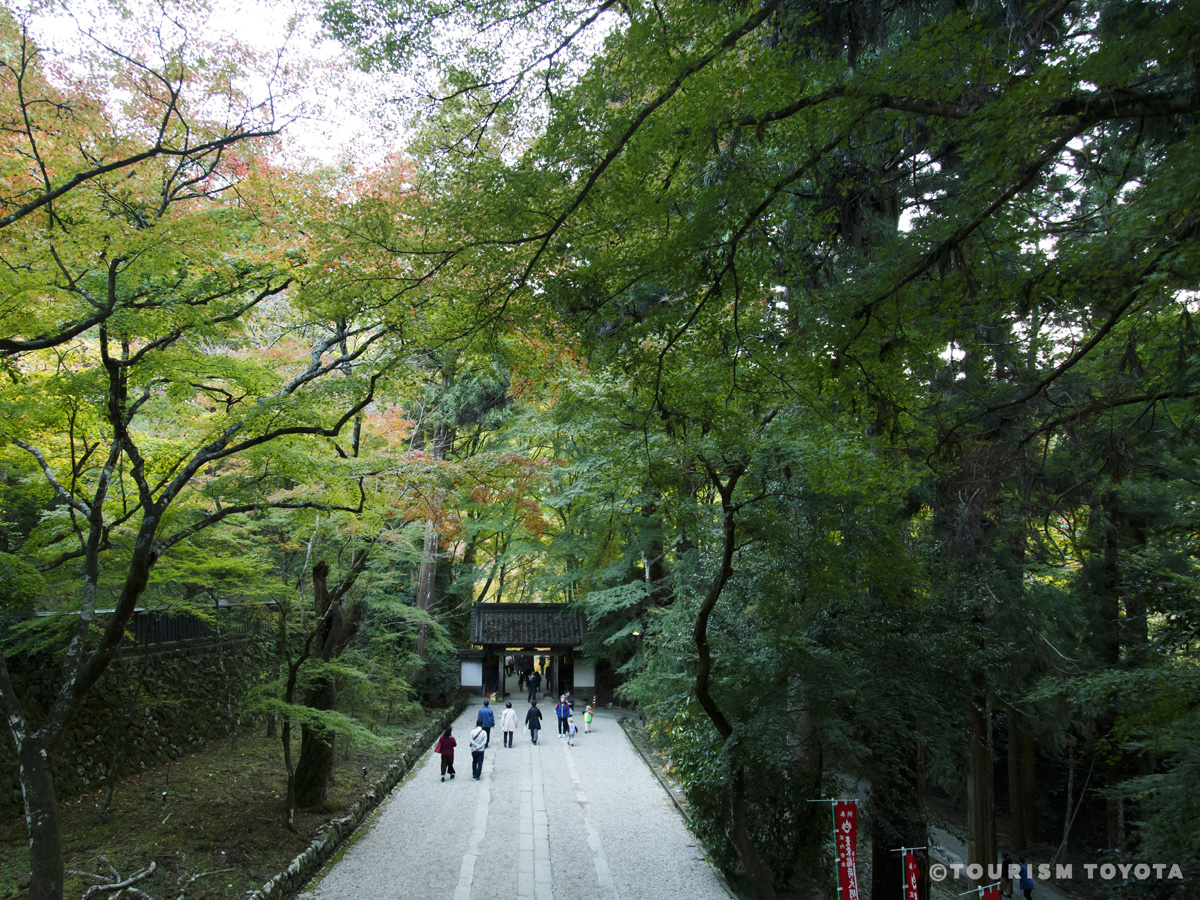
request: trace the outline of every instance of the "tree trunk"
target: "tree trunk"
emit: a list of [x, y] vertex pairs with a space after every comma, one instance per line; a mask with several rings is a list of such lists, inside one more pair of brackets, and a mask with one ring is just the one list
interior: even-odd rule
[[281, 738], [286, 774], [285, 809], [285, 823], [289, 829], [294, 829], [294, 811], [296, 807], [295, 794], [295, 767], [292, 760], [291, 745], [291, 724], [289, 719], [285, 718], [281, 728]]
[[966, 719], [968, 737], [967, 760], [968, 823], [967, 848], [967, 864], [978, 863], [985, 866], [995, 865], [998, 857], [998, 844], [995, 821], [993, 761], [989, 707], [986, 697], [980, 696], [968, 703]]
[[[301, 728], [301, 741], [300, 754], [295, 773], [295, 803], [301, 808], [315, 807], [325, 802], [327, 782], [334, 765], [334, 737], [326, 731], [303, 724]], [[318, 710], [331, 710], [336, 700], [336, 693], [330, 679], [322, 678], [307, 694], [305, 705]]]
[[[438, 534], [433, 523], [430, 519], [426, 524], [426, 534], [424, 540], [422, 558], [418, 571], [417, 602], [418, 607], [427, 613], [431, 613], [433, 604], [434, 588], [437, 570]], [[416, 652], [421, 659], [425, 659], [427, 655], [426, 643], [428, 635], [427, 626], [422, 623], [418, 629]]]
[[[312, 638], [313, 657], [326, 662], [340, 656], [355, 634], [365, 614], [365, 606], [353, 603], [344, 613], [339, 602], [364, 569], [369, 555], [368, 550], [357, 554], [349, 572], [333, 592], [329, 590], [327, 582], [329, 567], [323, 560], [313, 567], [314, 604], [318, 620]], [[327, 783], [334, 764], [334, 735], [305, 723], [301, 730], [301, 747], [295, 775], [295, 803], [302, 808], [314, 807], [325, 801]], [[330, 677], [320, 674], [305, 696], [304, 705], [316, 710], [327, 711], [336, 708], [336, 686]]]
[[1123, 757], [1118, 757], [1107, 764], [1104, 771], [1105, 782], [1108, 788], [1106, 799], [1106, 830], [1108, 843], [1107, 849], [1120, 851], [1122, 842], [1121, 826], [1122, 808], [1122, 798], [1116, 793], [1116, 789], [1124, 779], [1123, 768]]
[[893, 900], [904, 895], [904, 869], [902, 855], [893, 851], [900, 847], [928, 847], [928, 830], [925, 817], [924, 788], [925, 784], [923, 747], [914, 743], [898, 743], [893, 754], [885, 751], [870, 772], [871, 783], [869, 824], [871, 840], [871, 880], [870, 897], [874, 900]]
[[1123, 517], [1113, 492], [1107, 492], [1102, 496], [1099, 506], [1092, 508], [1092, 515], [1099, 520], [1095, 530], [1096, 553], [1085, 564], [1088, 577], [1088, 591], [1092, 605], [1089, 624], [1092, 645], [1102, 664], [1115, 667], [1119, 663], [1122, 632], [1120, 595], [1121, 591], [1119, 530]]
[[872, 838], [871, 861], [871, 900], [893, 900], [898, 896], [904, 897], [904, 872], [902, 855], [891, 851], [895, 849], [892, 845], [895, 841], [886, 839], [881, 828], [877, 827], [878, 820], [882, 817], [873, 814], [871, 832]]
[[815, 780], [819, 784], [823, 769], [823, 750], [818, 737], [816, 725], [804, 683], [799, 675], [793, 674], [788, 677], [787, 714], [794, 725], [790, 738], [790, 757], [806, 771], [815, 773]]
[[63, 894], [65, 868], [58, 807], [49, 758], [44, 752], [41, 743], [31, 738], [26, 738], [18, 748], [20, 786], [23, 793], [30, 848], [30, 900], [62, 900]]
[[1011, 837], [1010, 842], [1012, 851], [1018, 853], [1027, 851], [1031, 843], [1038, 840], [1040, 836], [1038, 820], [1035, 759], [1035, 751], [1033, 739], [1023, 726], [1022, 715], [1015, 709], [1011, 709], [1008, 720], [1008, 773]]
[[1073, 801], [1076, 764], [1073, 742], [1068, 745], [1068, 775], [1066, 791], [1066, 799], [1062, 840], [1054, 859], [1055, 864], [1065, 861], [1069, 841], [1070, 833], [1074, 817]]
[[85, 653], [86, 640], [94, 618], [94, 597], [99, 571], [99, 498], [94, 505], [85, 564], [84, 604], [60, 668], [64, 681], [37, 730], [30, 731], [0, 648], [0, 704], [17, 752], [30, 850], [30, 900], [62, 900], [64, 885], [64, 859], [58, 808], [51, 769], [54, 748], [64, 735], [88, 693], [112, 661], [157, 556], [151, 542], [157, 526], [157, 516], [144, 514], [120, 594], [103, 634], [94, 649]]
[[[417, 606], [431, 615], [434, 603], [434, 592], [437, 573], [437, 560], [439, 544], [439, 537], [434, 521], [431, 519], [426, 521], [426, 532], [423, 545], [422, 559], [418, 569]], [[444, 423], [440, 423], [435, 426], [428, 451], [434, 459], [444, 460], [453, 439], [454, 432]], [[428, 636], [428, 627], [422, 623], [418, 629], [416, 652], [419, 658], [425, 659], [427, 654], [426, 643]]]
[[[697, 699], [724, 741], [728, 742], [733, 733], [732, 725], [717, 704], [709, 689], [712, 659], [707, 633], [707, 624], [724, 587], [732, 572], [732, 564], [736, 541], [736, 509], [732, 502], [732, 494], [744, 470], [740, 465], [730, 475], [727, 482], [723, 484], [715, 473], [709, 474], [721, 497], [723, 512], [723, 542], [721, 562], [700, 606], [693, 632], [693, 641], [697, 649], [699, 660], [695, 682]], [[761, 900], [776, 900], [773, 879], [759, 858], [748, 830], [744, 765], [740, 762], [731, 762], [731, 842]]]
[[746, 870], [747, 876], [762, 900], [773, 900], [776, 896], [772, 877], [761, 862], [749, 833], [744, 766], [740, 763], [736, 763], [731, 774], [731, 825], [730, 838]]
[[[1139, 589], [1125, 594], [1123, 598], [1124, 616], [1121, 620], [1122, 630], [1122, 643], [1124, 647], [1124, 656], [1128, 665], [1139, 667], [1145, 665], [1150, 652], [1148, 623], [1149, 611], [1147, 597], [1143, 590]], [[1135, 549], [1140, 549], [1145, 545], [1144, 541]]]

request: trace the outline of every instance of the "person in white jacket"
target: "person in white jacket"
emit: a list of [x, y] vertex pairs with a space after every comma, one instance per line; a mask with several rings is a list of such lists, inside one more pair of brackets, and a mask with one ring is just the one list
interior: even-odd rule
[[517, 725], [517, 717], [514, 709], [513, 710], [511, 701], [506, 702], [506, 707], [501, 716], [500, 725], [503, 736], [503, 746], [507, 748], [512, 748], [514, 736]]
[[487, 743], [487, 735], [481, 721], [477, 719], [476, 726], [470, 734], [469, 744], [472, 755], [472, 771], [474, 780], [480, 780], [484, 761], [484, 753]]

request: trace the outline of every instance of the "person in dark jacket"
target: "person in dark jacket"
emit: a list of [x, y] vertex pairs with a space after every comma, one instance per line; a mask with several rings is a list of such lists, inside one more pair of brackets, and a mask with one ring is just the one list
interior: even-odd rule
[[454, 752], [457, 741], [451, 736], [452, 728], [447, 727], [433, 749], [441, 756], [441, 780], [445, 782], [445, 777], [448, 771], [451, 779], [455, 778], [454, 764]]
[[1020, 861], [1018, 887], [1022, 892], [1025, 900], [1032, 900], [1032, 892], [1034, 888], [1034, 882], [1030, 873], [1030, 868], [1023, 857]]
[[489, 701], [485, 699], [477, 718], [484, 729], [487, 740], [485, 747], [490, 745], [490, 732], [495, 724], [494, 711], [490, 708]]
[[541, 684], [541, 675], [535, 671], [528, 676], [526, 681], [529, 691], [528, 701], [532, 703], [536, 700], [538, 690]]
[[999, 888], [1001, 896], [1005, 900], [1010, 900], [1013, 896], [1013, 871], [1014, 863], [1011, 856], [1008, 852], [1004, 852], [1002, 856], [1001, 865], [1001, 873], [999, 881]]
[[530, 732], [532, 743], [536, 745], [538, 738], [538, 733], [541, 726], [542, 714], [537, 705], [535, 699], [531, 705], [526, 717], [525, 723]]

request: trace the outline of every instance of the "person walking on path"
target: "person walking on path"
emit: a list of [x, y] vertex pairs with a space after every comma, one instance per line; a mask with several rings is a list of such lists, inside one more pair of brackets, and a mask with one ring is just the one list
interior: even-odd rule
[[439, 739], [433, 750], [441, 756], [441, 781], [445, 782], [445, 777], [448, 772], [452, 780], [455, 776], [454, 761], [454, 752], [457, 741], [451, 735], [452, 729], [449, 725]]
[[1032, 892], [1034, 888], [1034, 882], [1030, 874], [1029, 867], [1024, 858], [1022, 858], [1020, 863], [1019, 872], [1019, 887], [1023, 894], [1025, 900], [1032, 900]]
[[559, 702], [555, 708], [558, 724], [558, 733], [560, 737], [565, 737], [567, 733], [567, 721], [570, 716], [570, 708], [566, 701], [565, 695], [560, 697]]
[[999, 889], [1001, 896], [1007, 900], [1013, 896], [1013, 881], [1011, 869], [1013, 865], [1013, 860], [1008, 852], [1004, 852], [1002, 856], [1001, 867], [1001, 872], [999, 882]]
[[593, 719], [593, 709], [591, 705], [588, 705], [585, 710], [584, 715], [584, 733], [590, 733], [590, 725]]
[[532, 743], [536, 745], [538, 740], [538, 733], [541, 727], [542, 715], [541, 710], [537, 708], [536, 700], [534, 700], [527, 714], [525, 722], [530, 732]]
[[512, 748], [514, 735], [517, 724], [517, 717], [515, 712], [512, 708], [512, 704], [510, 700], [501, 715], [500, 726], [502, 731], [503, 741], [503, 746], [507, 748]]
[[495, 725], [495, 721], [494, 714], [489, 704], [489, 700], [485, 699], [483, 705], [478, 715], [478, 719], [484, 729], [487, 738], [487, 742], [486, 746], [490, 745], [490, 732]]
[[537, 694], [541, 681], [541, 677], [535, 670], [527, 676], [526, 683], [528, 687], [528, 699], [530, 703], [534, 703], [537, 698]]
[[574, 746], [574, 740], [577, 733], [577, 726], [572, 715], [572, 717], [567, 718], [567, 740], [568, 746]]
[[484, 751], [487, 745], [487, 735], [481, 720], [477, 719], [476, 726], [470, 734], [470, 747], [472, 755], [472, 772], [474, 780], [480, 780], [484, 761]]

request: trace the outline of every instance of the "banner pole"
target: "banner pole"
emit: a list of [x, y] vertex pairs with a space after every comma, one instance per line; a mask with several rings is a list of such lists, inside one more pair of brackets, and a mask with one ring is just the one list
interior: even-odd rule
[[[839, 830], [837, 818], [837, 803], [853, 803], [857, 811], [858, 798], [823, 798], [808, 800], [809, 803], [829, 803], [833, 822], [833, 831], [835, 847], [835, 860], [837, 855], [839, 844]], [[843, 888], [839, 871], [838, 880], [838, 900], [852, 900], [849, 896], [843, 898]], [[851, 885], [847, 884], [845, 891], [849, 892]]]
[[901, 854], [902, 877], [902, 900], [910, 900], [908, 890], [907, 854], [914, 851], [921, 850], [928, 850], [925, 845], [920, 847], [908, 847], [894, 848], [889, 852], [897, 852]]
[[[839, 847], [839, 841], [837, 817], [837, 800], [831, 800], [830, 805], [831, 815], [834, 827], [833, 832], [835, 844], [835, 868], [841, 868], [837, 866], [837, 858]], [[838, 900], [849, 900], [849, 897], [843, 897], [843, 890], [841, 872], [837, 871], [838, 896]]]
[[980, 900], [984, 897], [985, 892], [999, 887], [1000, 882], [996, 882], [987, 886], [981, 885], [976, 888], [960, 893], [959, 896], [964, 896], [968, 894], [978, 893]]

